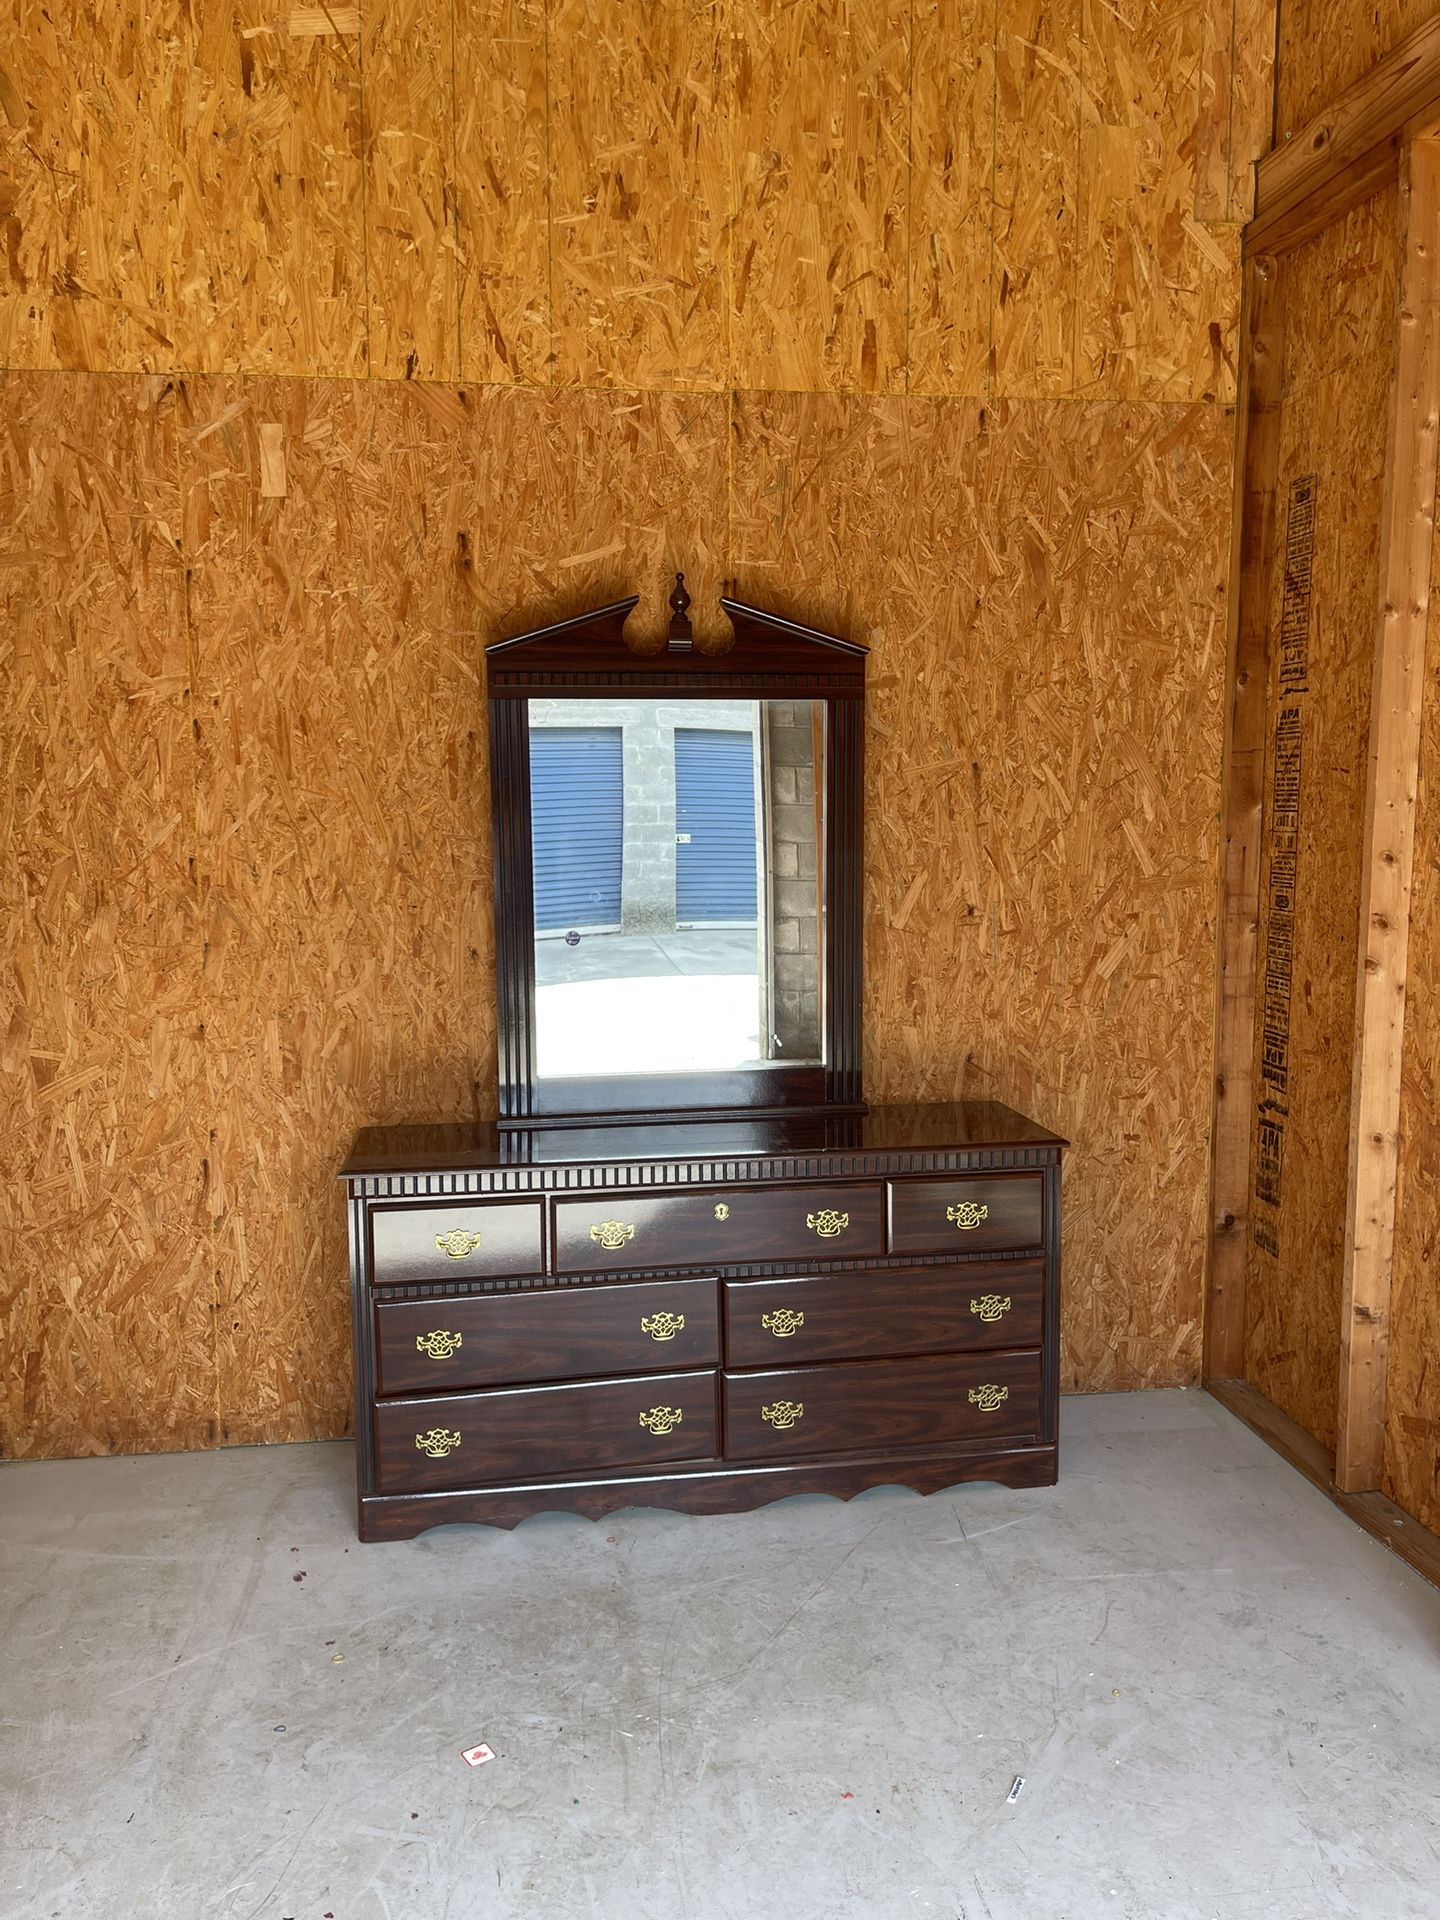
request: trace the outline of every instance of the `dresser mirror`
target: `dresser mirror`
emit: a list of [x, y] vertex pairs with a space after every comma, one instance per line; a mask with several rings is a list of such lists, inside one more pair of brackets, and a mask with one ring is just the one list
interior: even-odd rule
[[560, 697], [527, 702], [536, 983], [536, 1071], [539, 1081], [614, 1075], [730, 1072], [776, 1061], [820, 1064], [824, 714], [821, 702], [733, 699], [582, 701]]
[[735, 638], [723, 653], [694, 647], [682, 577], [671, 597], [671, 632], [664, 652], [637, 653], [623, 635], [635, 598], [488, 647], [502, 1126], [537, 1126], [667, 1116], [861, 1109], [858, 1045], [861, 754], [864, 648], [735, 601], [723, 601]]

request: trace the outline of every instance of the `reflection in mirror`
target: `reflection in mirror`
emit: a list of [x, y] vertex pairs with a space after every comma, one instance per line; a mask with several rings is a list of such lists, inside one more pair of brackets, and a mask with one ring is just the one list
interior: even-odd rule
[[804, 701], [531, 699], [528, 704], [535, 918], [536, 1047], [539, 1078], [649, 1073], [709, 1072], [821, 1060], [821, 996], [824, 704]]

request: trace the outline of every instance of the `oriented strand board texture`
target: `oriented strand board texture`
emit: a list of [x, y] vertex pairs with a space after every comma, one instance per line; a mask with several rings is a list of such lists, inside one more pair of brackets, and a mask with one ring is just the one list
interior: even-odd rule
[[[494, 1111], [482, 642], [635, 588], [658, 632], [668, 571], [685, 566], [704, 633], [723, 581], [872, 640], [868, 1076], [877, 1098], [997, 1092], [1069, 1131], [1066, 1381], [1095, 1387], [1196, 1377], [1229, 417], [1237, 201], [1213, 155], [1239, 166], [1241, 91], [1181, 5], [975, 0], [654, 0], [367, 0], [352, 9], [158, 0], [122, 22], [93, 4], [0, 0], [0, 363], [10, 366], [0, 419], [1, 844], [0, 1297], [6, 1319], [0, 1449], [28, 1456], [338, 1434], [349, 1422], [342, 1224], [331, 1173], [355, 1125]], [[1266, 39], [1254, 7], [1235, 0], [1231, 75]]]
[[213, 1343], [214, 1270], [204, 1216], [204, 1156], [210, 1109], [202, 1073], [198, 888], [192, 864], [195, 774], [177, 470], [178, 410], [166, 382], [54, 376], [0, 378], [0, 847], [0, 1095], [0, 1319], [3, 1323], [3, 1451], [66, 1454], [202, 1446], [217, 1438]]
[[1275, 130], [1278, 145], [1298, 131], [1410, 33], [1440, 11], [1437, 0], [1370, 0], [1359, 6], [1352, 0], [1282, 0], [1280, 7], [1275, 93]]
[[170, 323], [172, 232], [166, 209], [179, 133], [189, 51], [182, 0], [146, 0], [124, 7], [46, 4], [46, 0], [0, 0], [0, 366], [131, 370], [172, 365], [177, 350]]
[[[1267, 1117], [1283, 1128], [1278, 1206], [1255, 1200], [1248, 1267], [1246, 1377], [1317, 1438], [1332, 1446], [1335, 1439], [1360, 883], [1371, 671], [1379, 601], [1379, 538], [1396, 294], [1397, 202], [1393, 189], [1377, 196], [1288, 258], [1276, 565], [1270, 618], [1272, 671], [1264, 840], [1274, 850], [1274, 721], [1282, 706], [1299, 713], [1301, 746], [1298, 846], [1285, 1091], [1277, 1097], [1265, 1087], [1263, 1023], [1257, 1022], [1256, 1098], [1279, 1098]], [[1286, 520], [1292, 481], [1314, 475], [1314, 555], [1308, 631], [1308, 673], [1300, 683], [1281, 686]], [[1271, 947], [1271, 906], [1265, 903], [1260, 932], [1261, 963]], [[1261, 1145], [1258, 1108], [1251, 1169], [1258, 1165]]]
[[1250, 164], [1269, 143], [1255, 100], [1267, 98], [1274, 0], [650, 0], [392, 0], [268, 9], [255, 0], [146, 0], [127, 9], [0, 0], [0, 368], [262, 374], [712, 391], [732, 389], [1182, 400], [1233, 391], [1238, 239]]
[[1434, 558], [1427, 649], [1401, 1098], [1400, 1149], [1387, 1398], [1383, 1491], [1430, 1529], [1440, 1532], [1440, 979], [1440, 685], [1440, 546]]
[[727, 51], [722, 9], [709, 0], [687, 0], [617, 12], [608, 0], [557, 0], [549, 24], [555, 329], [559, 380], [654, 388], [722, 388], [727, 368], [726, 248], [731, 204], [725, 115]]
[[[1211, 972], [1230, 426], [1217, 410], [1008, 403], [992, 410], [944, 402], [763, 396], [744, 403], [736, 422], [735, 572], [742, 592], [852, 633], [872, 646], [867, 749], [866, 1072], [871, 1099], [993, 1095], [1042, 1115], [1075, 1141], [1066, 1164], [1065, 1385], [1117, 1388], [1194, 1378], [1198, 1355], [1207, 1153]], [[1172, 566], [1178, 526], [1186, 528], [1184, 570]]]

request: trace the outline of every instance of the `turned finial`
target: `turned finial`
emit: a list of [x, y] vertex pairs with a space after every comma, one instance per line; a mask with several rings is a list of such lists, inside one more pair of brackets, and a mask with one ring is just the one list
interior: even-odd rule
[[692, 649], [692, 626], [687, 614], [692, 598], [685, 589], [683, 572], [677, 572], [675, 585], [668, 602], [672, 612], [668, 636], [668, 651], [687, 651]]

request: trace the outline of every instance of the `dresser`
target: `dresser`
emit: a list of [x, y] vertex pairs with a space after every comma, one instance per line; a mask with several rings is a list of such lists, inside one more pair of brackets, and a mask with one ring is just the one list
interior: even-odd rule
[[393, 1540], [451, 1521], [512, 1526], [531, 1513], [561, 1508], [594, 1517], [628, 1506], [662, 1506], [697, 1513], [739, 1510], [800, 1492], [850, 1496], [880, 1483], [928, 1492], [971, 1479], [1034, 1486], [1056, 1480], [1061, 1139], [1001, 1105], [983, 1102], [871, 1109], [868, 1114], [512, 1130], [424, 1126], [363, 1130], [339, 1174], [348, 1193], [360, 1537]]

